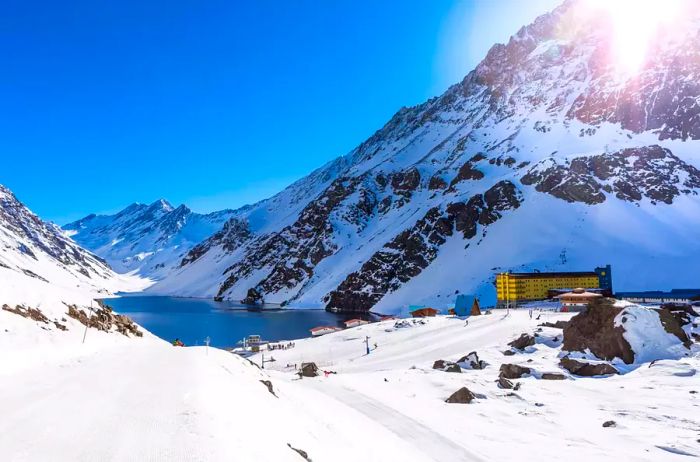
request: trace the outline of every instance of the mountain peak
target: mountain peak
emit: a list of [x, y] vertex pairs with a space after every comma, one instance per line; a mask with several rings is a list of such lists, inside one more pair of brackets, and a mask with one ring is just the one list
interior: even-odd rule
[[174, 208], [171, 203], [170, 203], [166, 200], [162, 198], [150, 204], [149, 208], [154, 209], [159, 209], [168, 212], [170, 212], [174, 210]]

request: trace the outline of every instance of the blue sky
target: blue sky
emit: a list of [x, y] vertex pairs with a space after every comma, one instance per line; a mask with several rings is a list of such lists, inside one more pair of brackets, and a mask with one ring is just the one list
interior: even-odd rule
[[383, 125], [400, 106], [414, 105], [440, 93], [474, 67], [494, 42], [504, 41], [521, 26], [558, 4], [561, 0], [395, 0], [195, 1], [187, 0], [34, 2], [30, 0], [5, 0], [0, 21], [0, 54], [3, 70], [0, 74], [0, 180], [41, 217], [63, 224], [93, 212], [114, 212], [133, 202], [151, 202], [162, 197], [177, 205], [184, 202], [198, 212], [232, 208], [269, 196], [328, 161], [346, 153]]

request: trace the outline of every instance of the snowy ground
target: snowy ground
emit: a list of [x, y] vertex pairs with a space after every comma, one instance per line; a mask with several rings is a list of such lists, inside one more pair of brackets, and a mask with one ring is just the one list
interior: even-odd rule
[[[273, 379], [293, 381], [292, 369], [286, 365], [315, 360], [321, 369], [338, 372], [329, 376], [302, 380], [303, 384], [378, 422], [415, 447], [415, 454], [439, 460], [526, 460], [538, 457], [557, 459], [564, 455], [571, 460], [682, 460], [680, 453], [700, 457], [700, 420], [698, 416], [700, 383], [696, 374], [700, 364], [697, 356], [676, 361], [657, 362], [651, 367], [644, 365], [623, 376], [604, 378], [570, 378], [564, 381], [549, 381], [531, 377], [522, 379], [522, 388], [515, 393], [497, 388], [498, 367], [503, 363], [523, 364], [535, 370], [535, 377], [544, 372], [565, 372], [557, 367], [561, 330], [545, 328], [538, 344], [528, 352], [509, 357], [502, 354], [507, 342], [524, 332], [532, 333], [540, 322], [569, 318], [567, 314], [544, 313], [540, 321], [530, 320], [527, 311], [517, 311], [508, 316], [502, 312], [471, 319], [466, 327], [463, 321], [444, 317], [426, 320], [428, 324], [393, 330], [393, 321], [369, 325], [318, 338], [296, 341], [296, 349], [272, 352], [276, 362], [267, 364]], [[455, 361], [473, 350], [490, 365], [484, 370], [465, 370], [460, 374], [432, 370], [432, 363], [439, 359]], [[464, 385], [479, 397], [473, 405], [447, 404], [443, 401]], [[371, 354], [365, 355], [363, 339], [370, 336]], [[617, 422], [616, 428], [603, 428], [602, 424], [610, 419]]]
[[[539, 380], [535, 377], [523, 379], [520, 391], [500, 390], [494, 382], [501, 362], [522, 363], [540, 372], [557, 371], [559, 330], [545, 328], [538, 344], [527, 352], [509, 357], [501, 355], [507, 342], [524, 332], [532, 332], [540, 322], [569, 318], [566, 314], [544, 313], [538, 322], [522, 311], [506, 316], [503, 311], [465, 321], [441, 316], [404, 329], [393, 329], [394, 321], [372, 324], [313, 339], [297, 340], [295, 349], [265, 353], [276, 358], [263, 371], [246, 360], [218, 349], [175, 348], [149, 334], [140, 340], [89, 330], [86, 344], [82, 344], [82, 331], [48, 332], [25, 318], [1, 318], [0, 340], [19, 333], [38, 342], [35, 352], [46, 352], [44, 359], [29, 358], [10, 343], [0, 345], [11, 357], [0, 362], [0, 461], [129, 461], [133, 460], [204, 461], [304, 461], [289, 445], [307, 452], [313, 461], [420, 461], [531, 460], [537, 458], [588, 460], [676, 461], [700, 455], [700, 419], [698, 415], [700, 384], [696, 372], [700, 364], [697, 356], [643, 366], [623, 376], [600, 379]], [[432, 370], [436, 359], [456, 360], [474, 350], [490, 365], [482, 371], [465, 370], [460, 374]], [[313, 360], [323, 369], [338, 372], [327, 377], [299, 379], [288, 365]], [[444, 403], [445, 397], [465, 385], [479, 397], [470, 405]], [[363, 339], [369, 335], [373, 352], [365, 355]], [[602, 422], [615, 419], [617, 427], [603, 429]], [[271, 380], [276, 397], [259, 380]]]

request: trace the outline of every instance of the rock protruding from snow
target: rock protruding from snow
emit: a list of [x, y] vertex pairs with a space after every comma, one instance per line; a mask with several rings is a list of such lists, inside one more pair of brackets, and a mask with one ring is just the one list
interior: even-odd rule
[[536, 341], [534, 336], [526, 333], [522, 333], [520, 337], [507, 344], [511, 347], [519, 350], [523, 350], [528, 347], [535, 345]]
[[466, 240], [476, 237], [478, 226], [486, 227], [500, 219], [505, 211], [517, 209], [523, 201], [522, 196], [513, 183], [506, 180], [498, 183], [483, 194], [474, 195], [467, 203], [452, 203], [443, 210], [438, 207], [431, 208], [413, 227], [402, 232], [369, 259], [358, 272], [351, 273], [337, 288], [327, 296], [327, 308], [347, 312], [367, 312], [387, 294], [421, 273], [437, 257], [440, 247], [456, 232], [461, 232]]
[[570, 352], [574, 351], [593, 354], [597, 358], [611, 361], [619, 358], [626, 364], [642, 363], [660, 359], [680, 358], [688, 353], [689, 339], [675, 317], [668, 310], [648, 308], [634, 305], [622, 307], [616, 305], [608, 298], [591, 303], [588, 309], [574, 317], [565, 328], [563, 332], [564, 336], [562, 350]]
[[560, 362], [560, 366], [572, 373], [572, 374], [587, 377], [610, 375], [614, 375], [620, 372], [610, 364], [601, 362], [599, 363], [593, 363], [575, 360], [568, 357], [563, 357]]
[[617, 199], [633, 202], [637, 202], [645, 198], [655, 202], [672, 204], [675, 198], [683, 194], [696, 194], [700, 187], [700, 171], [671, 153], [669, 149], [656, 145], [647, 147], [624, 149], [620, 151], [598, 155], [578, 157], [564, 164], [552, 159], [546, 159], [531, 168], [521, 181], [527, 185], [534, 185], [537, 191], [544, 192], [569, 202], [582, 202], [588, 204], [600, 204], [606, 200], [606, 194], [614, 194]]
[[527, 367], [514, 364], [502, 364], [500, 368], [500, 373], [498, 377], [508, 379], [516, 379], [521, 378], [527, 375], [531, 374], [532, 370]]
[[468, 388], [462, 387], [451, 395], [451, 396], [447, 398], [445, 402], [447, 403], [468, 404], [472, 402], [476, 397]]

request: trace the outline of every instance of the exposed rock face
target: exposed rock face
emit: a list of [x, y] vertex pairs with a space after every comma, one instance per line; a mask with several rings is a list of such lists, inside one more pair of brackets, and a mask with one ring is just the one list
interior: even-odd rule
[[457, 364], [453, 362], [442, 360], [437, 360], [433, 365], [433, 369], [453, 373], [461, 373], [461, 367]]
[[462, 387], [454, 393], [448, 398], [447, 398], [445, 402], [448, 403], [469, 404], [475, 399], [475, 395], [469, 390], [465, 387]]
[[226, 252], [232, 252], [250, 239], [251, 235], [247, 222], [241, 220], [236, 218], [232, 218], [224, 224], [222, 229], [204, 241], [192, 248], [180, 262], [180, 268], [196, 261], [203, 255], [216, 246], [221, 246]]
[[13, 308], [5, 304], [2, 306], [2, 310], [18, 315], [22, 317], [46, 324], [49, 322], [49, 319], [38, 309], [18, 305]]
[[584, 352], [588, 350], [598, 358], [610, 361], [616, 358], [622, 359], [625, 363], [630, 364], [634, 362], [634, 353], [630, 345], [623, 335], [625, 331], [624, 327], [615, 325], [614, 319], [623, 309], [613, 306], [613, 301], [607, 299], [590, 303], [589, 309], [572, 318], [564, 329], [562, 349], [566, 351], [579, 351]]
[[[678, 338], [679, 343], [688, 348], [691, 344], [690, 340], [675, 316], [669, 310], [661, 309], [650, 309], [638, 307], [622, 308], [613, 306], [612, 300], [602, 299], [590, 304], [588, 310], [581, 313], [573, 318], [563, 332], [564, 338], [562, 349], [566, 351], [589, 351], [597, 357], [609, 361], [619, 357], [627, 364], [635, 363], [635, 357], [640, 351], [635, 352], [624, 335], [629, 329], [633, 329], [638, 316], [651, 312], [657, 314], [665, 332], [673, 335]], [[644, 335], [655, 336], [658, 332], [648, 332]], [[659, 355], [664, 353], [651, 351], [651, 354]], [[645, 344], [638, 347], [645, 350]], [[640, 312], [630, 311], [636, 309]]]
[[114, 313], [110, 307], [98, 300], [99, 308], [96, 309], [89, 315], [83, 310], [74, 305], [68, 305], [67, 315], [77, 320], [83, 325], [106, 332], [112, 332], [113, 329], [127, 337], [131, 335], [142, 338], [143, 334], [139, 329], [137, 325], [127, 316]]
[[563, 329], [568, 325], [568, 321], [559, 320], [553, 323], [547, 322], [540, 324], [540, 326], [545, 327], [555, 328], [559, 329]]
[[507, 344], [515, 349], [522, 350], [530, 346], [534, 346], [536, 342], [535, 337], [526, 333], [522, 333], [520, 337]]
[[386, 245], [363, 265], [359, 272], [351, 273], [327, 298], [327, 309], [333, 308], [348, 312], [367, 312], [387, 293], [397, 289], [404, 283], [421, 273], [437, 256], [439, 248], [456, 232], [461, 232], [466, 240], [476, 236], [478, 225], [485, 227], [501, 218], [503, 212], [518, 208], [522, 201], [522, 197], [514, 184], [503, 180], [482, 194], [475, 195], [466, 203], [455, 203], [448, 205], [445, 211], [436, 207], [429, 210], [426, 215], [411, 228], [404, 231]]
[[677, 337], [686, 348], [690, 348], [692, 342], [682, 327], [682, 323], [686, 318], [680, 314], [676, 315], [668, 308], [657, 310], [661, 322], [666, 332]]
[[543, 373], [541, 377], [544, 380], [566, 380], [566, 376], [562, 374], [558, 373]]
[[277, 233], [261, 237], [249, 246], [244, 258], [226, 270], [227, 278], [219, 288], [218, 297], [224, 297], [229, 289], [241, 279], [250, 276], [254, 271], [269, 268], [267, 275], [254, 288], [260, 293], [276, 292], [282, 289], [293, 289], [308, 279], [313, 273], [313, 268], [321, 261], [333, 253], [337, 248], [332, 239], [334, 228], [330, 220], [331, 213], [349, 196], [354, 192], [359, 182], [357, 178], [340, 178], [332, 183], [319, 197], [304, 208], [296, 222]]
[[254, 288], [250, 288], [245, 298], [241, 300], [241, 303], [245, 305], [258, 305], [264, 303], [263, 296]]
[[301, 368], [299, 374], [303, 377], [315, 377], [319, 375], [318, 372], [318, 368], [316, 364], [312, 362], [308, 362], [310, 363], [302, 363]]
[[513, 389], [514, 387], [513, 383], [509, 380], [502, 376], [499, 376], [498, 380], [497, 381], [498, 387], [502, 389]]
[[581, 202], [592, 205], [606, 201], [606, 193], [615, 195], [618, 199], [633, 202], [637, 202], [645, 198], [655, 202], [672, 204], [674, 199], [682, 194], [696, 194], [700, 186], [700, 171], [696, 168], [672, 154], [670, 150], [656, 145], [647, 147], [631, 148], [607, 154], [575, 158], [565, 165], [553, 159], [546, 159], [531, 168], [521, 180], [523, 184], [534, 185], [538, 191], [547, 193], [569, 202]]
[[531, 373], [531, 369], [530, 368], [513, 364], [502, 364], [500, 368], [500, 372], [499, 377], [507, 379], [516, 379], [521, 378]]
[[567, 357], [563, 357], [560, 362], [560, 366], [572, 373], [572, 374], [587, 377], [607, 375], [614, 375], [619, 373], [619, 371], [611, 365], [606, 363], [595, 363], [597, 364], [579, 361]]
[[274, 391], [272, 382], [268, 380], [260, 380], [260, 382], [264, 385], [265, 385], [269, 392], [271, 394], [276, 397], [278, 397], [277, 396]]
[[479, 359], [477, 352], [472, 352], [467, 355], [461, 358], [456, 362], [459, 364], [464, 364], [465, 368], [476, 370], [481, 370], [485, 368], [488, 364], [483, 360]]
[[447, 182], [441, 177], [439, 175], [435, 175], [430, 179], [429, 184], [428, 186], [429, 190], [442, 190], [447, 188]]
[[307, 452], [301, 449], [293, 447], [292, 445], [288, 443], [288, 447], [292, 450], [298, 454], [305, 460], [309, 462], [311, 462], [311, 460]]
[[473, 166], [472, 162], [467, 162], [461, 166], [456, 177], [452, 181], [450, 185], [451, 187], [457, 184], [462, 181], [473, 180], [479, 180], [484, 178], [484, 173], [477, 169]]
[[406, 171], [394, 173], [391, 177], [391, 185], [394, 193], [404, 197], [406, 199], [410, 199], [414, 191], [417, 190], [420, 185], [421, 176], [418, 170], [414, 166]]
[[[83, 276], [88, 279], [104, 279], [112, 276], [110, 269], [102, 260], [77, 245], [70, 239], [65, 236], [57, 226], [43, 221], [16, 198], [10, 190], [0, 184], [0, 249], [29, 257], [32, 263], [41, 261], [41, 253], [54, 264], [74, 274]], [[13, 264], [2, 263], [3, 268], [15, 270], [33, 278], [46, 282], [52, 282], [44, 275], [38, 274], [39, 269], [32, 270], [26, 267], [18, 267]], [[0, 254], [0, 261], [4, 260]]]

